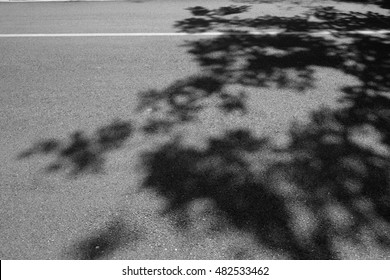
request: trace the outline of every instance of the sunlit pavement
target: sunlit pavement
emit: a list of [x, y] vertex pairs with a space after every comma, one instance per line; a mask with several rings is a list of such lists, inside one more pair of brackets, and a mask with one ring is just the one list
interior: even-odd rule
[[[200, 38], [159, 36], [107, 37], [74, 37], [0, 38], [0, 122], [1, 126], [0, 149], [0, 205], [0, 258], [5, 259], [56, 259], [71, 258], [146, 259], [224, 259], [239, 258], [280, 259], [292, 258], [289, 252], [272, 250], [256, 242], [254, 233], [242, 231], [231, 225], [223, 214], [214, 213], [214, 201], [207, 199], [194, 199], [189, 206], [188, 219], [190, 223], [184, 231], [178, 230], [172, 218], [160, 215], [167, 203], [165, 199], [149, 190], [140, 188], [145, 174], [139, 162], [140, 154], [174, 138], [175, 133], [163, 134], [157, 137], [143, 134], [138, 129], [121, 148], [104, 155], [103, 171], [97, 174], [83, 174], [73, 177], [62, 171], [47, 174], [45, 168], [58, 157], [52, 154], [42, 155], [21, 160], [17, 156], [41, 139], [66, 139], [78, 129], [91, 136], [98, 128], [108, 125], [116, 119], [130, 120], [136, 129], [151, 116], [152, 109], [136, 110], [140, 92], [152, 89], [163, 89], [178, 80], [202, 73], [202, 69], [188, 52], [184, 42]], [[86, 3], [0, 3], [0, 34], [101, 33], [155, 33], [178, 32], [174, 22], [190, 17], [188, 7], [198, 5], [211, 9], [232, 4], [239, 5], [239, 1], [178, 1], [165, 1]], [[227, 91], [247, 91], [249, 113], [225, 115], [211, 106], [199, 114], [199, 122], [175, 129], [176, 134], [184, 131], [185, 143], [204, 148], [207, 138], [220, 136], [228, 129], [249, 129], [258, 137], [271, 137], [272, 143], [283, 146], [288, 140], [286, 134], [292, 121], [307, 121], [310, 112], [323, 106], [338, 109], [341, 87], [359, 84], [358, 79], [331, 68], [317, 67], [315, 74], [316, 87], [303, 92], [295, 89], [283, 89], [273, 86], [267, 88], [251, 87], [234, 84], [226, 87]], [[252, 9], [239, 16], [248, 17], [265, 15], [288, 16], [303, 12], [315, 5], [315, 1], [303, 1], [305, 5], [288, 4], [279, 2], [275, 4], [253, 4]], [[389, 251], [370, 245], [369, 239], [365, 245], [339, 244], [339, 258], [389, 258]], [[388, 12], [372, 5], [343, 4], [336, 8], [363, 12], [372, 11], [384, 14]], [[310, 230], [310, 215], [305, 226]], [[220, 230], [209, 230], [217, 225]], [[221, 229], [220, 221], [225, 222]]]

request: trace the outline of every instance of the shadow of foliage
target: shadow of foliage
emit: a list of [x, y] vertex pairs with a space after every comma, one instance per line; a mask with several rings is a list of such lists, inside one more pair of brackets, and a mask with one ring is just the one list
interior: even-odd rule
[[[229, 222], [238, 229], [253, 233], [260, 244], [296, 259], [334, 259], [341, 258], [338, 246], [342, 244], [364, 244], [367, 235], [374, 240], [375, 245], [389, 249], [390, 241], [390, 192], [389, 187], [390, 173], [389, 156], [380, 154], [375, 148], [363, 144], [339, 122], [333, 112], [327, 110], [314, 113], [310, 124], [293, 127], [290, 133], [292, 140], [291, 145], [282, 150], [273, 148], [265, 138], [256, 138], [247, 130], [230, 131], [219, 138], [210, 138], [206, 148], [200, 149], [186, 145], [178, 138], [158, 148], [143, 155], [145, 169], [148, 175], [144, 182], [144, 188], [152, 189], [166, 199], [168, 203], [162, 214], [174, 216], [181, 213], [178, 225], [182, 231], [191, 221], [186, 219], [192, 201], [199, 199], [207, 199], [213, 201], [217, 212], [224, 212]], [[251, 156], [255, 155], [255, 164], [264, 166], [259, 171], [254, 168]]]
[[[210, 139], [206, 149], [201, 150], [183, 145], [179, 138], [161, 147], [156, 151], [148, 153], [144, 155], [146, 169], [149, 174], [144, 183], [144, 187], [153, 189], [168, 200], [169, 203], [163, 214], [173, 214], [178, 212], [186, 212], [188, 206], [191, 201], [202, 198], [211, 200], [215, 203], [217, 210], [226, 214], [231, 224], [242, 230], [248, 231], [254, 234], [260, 243], [272, 249], [287, 254], [296, 259], [333, 259], [335, 256], [325, 236], [321, 236], [322, 230], [318, 229], [318, 233], [312, 235], [305, 245], [301, 242], [291, 226], [291, 211], [285, 199], [265, 180], [252, 171], [248, 160], [245, 159], [245, 154], [258, 152], [267, 146], [267, 139], [256, 139], [249, 131], [240, 130], [228, 132], [224, 137]], [[181, 225], [189, 224], [189, 221], [181, 221]]]
[[161, 90], [150, 90], [139, 93], [139, 102], [137, 110], [139, 111], [148, 110], [151, 114], [150, 115], [149, 122], [144, 126], [144, 131], [148, 133], [164, 132], [168, 131], [175, 124], [179, 122], [185, 122], [193, 120], [199, 111], [203, 109], [206, 106], [200, 101], [212, 95], [221, 93], [222, 81], [211, 76], [202, 76], [198, 75], [187, 78], [183, 80], [179, 80], [166, 88]]
[[[371, 13], [363, 14], [339, 12], [333, 8], [325, 7], [314, 8], [311, 12], [319, 21], [310, 23], [310, 16], [289, 18], [263, 17], [252, 19], [227, 18], [219, 9], [209, 10], [202, 7], [195, 7], [190, 10], [202, 26], [198, 30], [197, 21], [191, 19], [178, 22], [176, 26], [183, 31], [197, 32], [214, 29], [242, 27], [267, 28], [277, 27], [289, 31], [298, 31], [303, 33], [284, 33], [274, 36], [254, 36], [241, 31], [209, 39], [196, 40], [185, 44], [202, 68], [204, 81], [218, 81], [218, 86], [209, 91], [203, 89], [205, 82], [198, 86], [190, 82], [197, 77], [188, 77], [191, 90], [187, 90], [187, 79], [181, 80], [178, 87], [155, 90], [140, 95], [141, 104], [153, 107], [161, 113], [160, 121], [169, 120], [171, 126], [197, 118], [195, 114], [204, 107], [192, 104], [201, 104], [211, 96], [215, 96], [222, 102], [227, 93], [224, 88], [230, 84], [240, 84], [245, 86], [266, 87], [274, 85], [302, 90], [309, 87], [315, 88], [314, 74], [317, 67], [333, 68], [359, 79], [359, 84], [339, 89], [345, 94], [340, 101], [345, 103], [341, 109], [322, 109], [313, 111], [309, 122], [304, 124], [292, 124], [289, 134], [291, 142], [284, 148], [276, 148], [265, 138], [256, 138], [247, 130], [230, 131], [221, 136], [208, 139], [208, 146], [202, 149], [184, 144], [180, 137], [158, 148], [143, 155], [144, 165], [148, 175], [144, 183], [144, 188], [151, 188], [167, 199], [168, 205], [163, 214], [191, 211], [188, 205], [195, 199], [206, 198], [215, 202], [217, 210], [225, 213], [231, 224], [240, 229], [254, 233], [259, 243], [297, 259], [335, 259], [345, 257], [340, 248], [353, 244], [371, 249], [373, 245], [388, 251], [390, 243], [390, 171], [390, 118], [389, 87], [390, 59], [388, 50], [390, 45], [389, 35], [371, 36], [348, 32], [363, 29], [379, 29], [388, 27], [388, 17]], [[334, 35], [318, 36], [309, 32], [321, 30], [337, 31]], [[236, 93], [241, 109], [246, 107], [244, 98]], [[175, 99], [181, 95], [185, 96], [177, 106]], [[232, 11], [241, 12], [238, 7], [234, 6]], [[189, 117], [181, 117], [184, 111]], [[254, 166], [263, 166], [258, 171]], [[184, 227], [188, 222], [179, 223]], [[181, 109], [190, 106], [188, 111]], [[369, 238], [373, 243], [366, 243]]]
[[95, 234], [80, 241], [73, 245], [65, 254], [69, 259], [88, 260], [92, 260], [105, 259], [109, 258], [112, 253], [121, 248], [127, 246], [135, 246], [137, 242], [142, 238], [140, 234], [137, 230], [131, 230], [125, 227], [127, 226], [120, 220], [114, 220], [109, 223], [103, 228], [95, 233]]
[[368, 4], [372, 4], [379, 5], [381, 8], [388, 9], [390, 8], [390, 2], [387, 0], [338, 0], [338, 2], [348, 2], [357, 3]]
[[[185, 46], [202, 68], [202, 76], [193, 76], [179, 81], [161, 90], [155, 89], [140, 93], [140, 109], [153, 108], [149, 122], [145, 127], [146, 132], [152, 133], [167, 131], [175, 124], [194, 120], [198, 112], [205, 107], [210, 97], [216, 97], [220, 102], [219, 108], [227, 112], [236, 110], [246, 113], [245, 94], [228, 92], [225, 87], [234, 84], [255, 87], [269, 87], [290, 88], [300, 92], [315, 88], [315, 72], [318, 67], [333, 68], [354, 76], [361, 81], [359, 101], [353, 100], [350, 93], [346, 99], [356, 104], [362, 101], [369, 91], [385, 91], [389, 89], [390, 58], [388, 50], [389, 44], [389, 35], [375, 36], [347, 32], [357, 30], [383, 28], [388, 27], [389, 17], [372, 13], [349, 13], [341, 12], [331, 7], [314, 7], [305, 16], [285, 17], [232, 18], [225, 15], [232, 13], [242, 13], [250, 8], [246, 6], [230, 6], [211, 10], [199, 6], [188, 8], [196, 18], [209, 21], [211, 30], [218, 29], [221, 25], [229, 31], [232, 27], [236, 32], [212, 38], [203, 39], [186, 42]], [[262, 30], [277, 27], [285, 31], [277, 35], [253, 35], [244, 31], [236, 31], [239, 26], [254, 28]], [[176, 23], [176, 27], [183, 31], [199, 31], [197, 23], [184, 20]], [[311, 31], [334, 31], [334, 34], [312, 34]], [[311, 22], [310, 16], [316, 17], [319, 21]], [[356, 92], [356, 89], [345, 89], [346, 92]], [[289, 31], [300, 31], [295, 33]]]
[[[380, 6], [381, 8], [388, 9], [390, 8], [390, 2], [387, 0], [336, 0], [334, 1], [341, 2], [351, 3], [368, 4], [374, 4]], [[270, 3], [274, 4], [276, 3], [285, 2], [299, 5], [303, 5], [301, 0], [233, 0], [234, 2], [241, 3], [255, 4], [264, 3]], [[313, 4], [317, 4], [321, 1], [316, 1], [318, 2]], [[312, 5], [314, 1], [312, 1], [311, 5]]]
[[[365, 247], [377, 246], [382, 249], [390, 249], [390, 152], [389, 53], [390, 35], [369, 36], [350, 31], [388, 28], [388, 17], [372, 13], [361, 14], [340, 12], [331, 7], [316, 7], [304, 16], [241, 18], [235, 16], [248, 10], [249, 6], [233, 6], [210, 10], [199, 6], [189, 9], [195, 17], [177, 22], [176, 26], [180, 31], [197, 32], [209, 30], [236, 30], [222, 36], [187, 42], [186, 46], [202, 68], [202, 74], [179, 80], [163, 89], [153, 89], [140, 93], [139, 110], [151, 110], [143, 131], [148, 133], [169, 132], [175, 125], [195, 120], [200, 111], [209, 106], [208, 101], [215, 97], [218, 101], [217, 107], [228, 113], [234, 111], [246, 112], [246, 93], [227, 89], [231, 85], [262, 87], [275, 86], [303, 91], [308, 88], [315, 89], [315, 72], [318, 67], [331, 68], [354, 77], [360, 82], [355, 85], [341, 88], [343, 107], [339, 109], [323, 109], [312, 112], [310, 119], [306, 124], [292, 124], [289, 132], [290, 142], [285, 148], [275, 148], [267, 137], [258, 138], [249, 130], [240, 129], [227, 131], [225, 135], [210, 137], [204, 149], [186, 144], [180, 136], [140, 156], [147, 175], [142, 187], [151, 189], [166, 199], [168, 205], [161, 214], [172, 215], [184, 212], [177, 226], [186, 231], [186, 214], [192, 201], [203, 198], [213, 201], [217, 211], [225, 214], [229, 223], [238, 229], [252, 233], [260, 244], [296, 259], [336, 259], [345, 257], [340, 248], [351, 244]], [[88, 137], [79, 132], [73, 134], [69, 144], [53, 139], [40, 142], [19, 156], [23, 158], [36, 154], [55, 154], [58, 160], [47, 168], [56, 170], [70, 165], [74, 174], [89, 170], [100, 170], [105, 152], [119, 148], [132, 132], [132, 124], [119, 121], [97, 131], [93, 137]], [[83, 259], [100, 259], [119, 246], [117, 241], [120, 230], [116, 225], [77, 246]], [[264, 30], [277, 27], [283, 31], [278, 35], [250, 35], [247, 30]], [[334, 34], [320, 35], [310, 33], [325, 30]]]
[[56, 139], [49, 139], [40, 141], [27, 150], [22, 152], [18, 157], [20, 159], [28, 158], [35, 155], [42, 154], [47, 155], [54, 154], [57, 159], [46, 167], [46, 172], [54, 172], [63, 169], [70, 169], [70, 174], [75, 175], [86, 172], [97, 172], [101, 171], [104, 163], [104, 154], [112, 150], [120, 148], [127, 139], [133, 133], [133, 128], [130, 122], [116, 120], [109, 125], [99, 128], [92, 137], [86, 136], [83, 132], [79, 131], [74, 132], [70, 137], [70, 141], [66, 143]]
[[374, 230], [377, 240], [386, 240], [389, 245], [390, 231], [390, 168], [390, 152], [387, 145], [381, 142], [379, 138], [381, 134], [366, 122], [361, 126], [351, 126], [345, 125], [345, 111], [321, 110], [313, 113], [311, 122], [303, 126], [295, 126], [291, 131], [292, 142], [287, 152], [294, 154], [292, 164], [294, 172], [294, 180], [313, 199], [313, 206], [320, 208], [332, 203], [338, 203], [340, 208], [348, 212], [348, 219], [343, 221], [343, 233], [355, 235], [361, 227], [367, 226]]
[[[321, 31], [325, 30], [330, 31], [344, 32], [368, 29], [373, 30], [388, 29], [390, 26], [388, 16], [372, 12], [363, 13], [357, 12], [343, 12], [338, 10], [331, 6], [317, 6], [310, 9], [305, 14], [292, 17], [268, 16], [262, 16], [254, 18], [247, 18], [229, 17], [230, 14], [235, 14], [242, 13], [250, 9], [247, 5], [237, 6], [233, 5], [231, 6], [223, 7], [216, 9], [207, 9], [200, 6], [196, 6], [188, 9], [195, 17], [189, 18], [176, 22], [175, 27], [184, 32], [203, 32], [213, 30], [225, 31], [228, 30], [239, 30], [239, 28], [245, 28], [245, 30], [258, 30], [275, 29], [282, 30], [286, 32], [306, 32]], [[224, 13], [223, 10], [230, 10], [235, 12]]]
[[257, 36], [242, 34], [243, 35], [236, 34], [218, 37], [214, 40], [210, 40], [206, 39], [188, 43], [189, 51], [204, 69], [210, 71], [211, 74], [223, 80], [227, 83], [239, 83], [244, 85], [260, 87], [268, 87], [275, 84], [282, 88], [289, 87], [301, 91], [313, 87], [313, 66], [333, 67], [335, 68], [340, 67], [340, 59], [337, 53], [337, 47], [328, 40], [321, 38], [314, 38], [304, 35]]

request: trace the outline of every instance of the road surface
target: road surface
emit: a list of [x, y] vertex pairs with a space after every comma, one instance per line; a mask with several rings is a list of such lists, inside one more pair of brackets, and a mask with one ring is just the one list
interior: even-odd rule
[[[148, 112], [135, 112], [139, 92], [155, 88], [164, 88], [178, 79], [201, 73], [202, 70], [188, 53], [184, 43], [192, 37], [156, 36], [50, 37], [50, 34], [117, 33], [160, 33], [177, 32], [173, 23], [190, 15], [185, 8], [196, 5], [213, 8], [233, 3], [228, 1], [167, 1], [85, 3], [0, 3], [0, 34], [47, 34], [47, 37], [0, 38], [0, 175], [1, 186], [0, 191], [0, 259], [42, 259], [87, 258], [80, 248], [109, 229], [122, 243], [110, 251], [101, 253], [102, 258], [147, 259], [201, 259], [248, 258], [285, 259], [290, 255], [269, 250], [257, 244], [251, 234], [232, 229], [210, 236], [201, 230], [213, 221], [197, 217], [197, 224], [187, 233], [178, 232], [168, 218], [159, 215], [165, 200], [151, 192], [138, 190], [144, 176], [138, 167], [137, 155], [169, 138], [153, 139], [136, 133], [123, 148], [108, 154], [103, 174], [68, 178], [62, 172], [49, 174], [42, 171], [48, 162], [48, 157], [42, 156], [24, 160], [17, 160], [19, 154], [41, 139], [66, 138], [77, 129], [89, 134], [117, 118], [139, 122], [147, 117]], [[336, 106], [341, 85], [357, 83], [354, 78], [329, 70], [318, 70], [318, 87], [304, 95], [293, 94], [290, 90], [271, 89], [250, 97], [253, 110], [245, 117], [224, 117], [215, 113], [203, 117], [201, 125], [190, 128], [188, 138], [197, 143], [210, 134], [217, 135], [231, 127], [249, 127], [260, 135], [283, 136], [292, 120], [304, 120], [310, 111], [322, 105]], [[248, 14], [263, 15], [269, 13], [288, 15], [302, 11], [301, 7], [295, 10], [286, 6], [266, 5], [254, 7]], [[383, 257], [382, 253], [371, 250], [362, 251], [344, 258], [370, 258]], [[208, 201], [194, 201], [194, 213], [210, 206]]]

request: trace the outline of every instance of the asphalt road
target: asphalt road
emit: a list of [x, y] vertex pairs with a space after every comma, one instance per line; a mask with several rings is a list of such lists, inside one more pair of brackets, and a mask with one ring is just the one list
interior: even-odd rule
[[[169, 0], [131, 1], [123, 2], [81, 2], [75, 3], [69, 2], [47, 3], [0, 3], [0, 34], [19, 33], [87, 33], [96, 32], [100, 33], [111, 32], [177, 32], [173, 26], [175, 22], [188, 17], [189, 13], [185, 8], [196, 6], [201, 6], [213, 8], [235, 4], [246, 4], [238, 1], [220, 0], [209, 1], [205, 0], [190, 1], [186, 0]], [[276, 4], [269, 4], [253, 5], [250, 11], [244, 14], [250, 16], [272, 15], [287, 16], [295, 15], [314, 5], [318, 5], [318, 1], [306, 0], [299, 0], [300, 4], [289, 3], [285, 1], [276, 1]], [[357, 7], [352, 4], [345, 3], [338, 5], [339, 9], [362, 11], [385, 12], [374, 5], [361, 5]], [[322, 6], [333, 2], [330, 1], [321, 1]]]
[[[170, 0], [166, 1], [156, 1], [151, 1], [107, 2], [85, 2], [73, 3], [69, 2], [49, 3], [0, 3], [0, 33], [4, 34], [11, 33], [87, 33], [95, 32], [102, 33], [108, 32], [117, 33], [142, 32], [146, 33], [155, 32], [174, 32], [178, 31], [173, 27], [175, 21], [188, 17], [189, 13], [186, 8], [198, 5], [213, 8], [232, 4], [232, 2], [224, 0], [208, 1], [203, 0], [193, 1]], [[256, 9], [252, 12], [257, 14], [267, 12], [278, 13], [278, 8], [273, 5], [266, 5], [267, 10], [262, 12], [262, 9]], [[287, 8], [282, 12], [286, 12]]]
[[[151, 194], [138, 193], [141, 175], [136, 169], [138, 152], [151, 145], [149, 140], [139, 136], [135, 137], [124, 149], [111, 155], [112, 159], [107, 162], [105, 176], [90, 176], [71, 180], [59, 174], [47, 175], [42, 170], [48, 162], [46, 157], [23, 161], [17, 160], [18, 154], [42, 138], [65, 138], [77, 130], [91, 132], [102, 125], [106, 125], [115, 118], [141, 120], [143, 115], [135, 117], [134, 110], [137, 103], [137, 92], [148, 89], [164, 87], [179, 78], [194, 74], [200, 70], [182, 46], [184, 38], [169, 37], [81, 38], [0, 38], [0, 63], [1, 166], [1, 211], [0, 258], [5, 259], [51, 259], [80, 257], [73, 247], [82, 240], [92, 238], [113, 223], [125, 224], [130, 236], [140, 236], [136, 242], [131, 241], [108, 258], [160, 259], [189, 258], [223, 258], [224, 250], [203, 250], [205, 243], [186, 248], [189, 239], [178, 237], [167, 221], [156, 215], [163, 201]], [[56, 3], [10, 4], [0, 3], [0, 34], [40, 33], [131, 32], [172, 32], [175, 20], [186, 17], [188, 12], [183, 9], [194, 4], [189, 1], [156, 3]], [[237, 243], [236, 238], [230, 237], [231, 243]]]
[[[132, 236], [106, 258], [149, 259], [181, 259], [185, 258], [212, 259], [231, 258], [243, 251], [246, 258], [288, 258], [288, 256], [270, 251], [257, 245], [251, 235], [232, 230], [213, 237], [202, 234], [201, 227], [210, 222], [203, 220], [187, 234], [179, 234], [168, 221], [157, 214], [165, 201], [151, 193], [137, 191], [143, 175], [137, 168], [137, 154], [165, 139], [153, 140], [138, 134], [122, 149], [108, 156], [105, 174], [70, 179], [60, 173], [45, 174], [42, 170], [47, 162], [46, 156], [25, 160], [17, 160], [17, 155], [42, 138], [65, 138], [77, 130], [91, 132], [116, 118], [142, 121], [146, 113], [135, 113], [138, 92], [152, 88], [163, 88], [176, 80], [201, 72], [200, 68], [182, 44], [192, 37], [138, 37], [0, 38], [0, 159], [1, 194], [0, 201], [0, 259], [51, 259], [80, 257], [75, 249], [81, 240], [92, 238], [111, 224], [123, 224], [127, 236]], [[168, 1], [85, 3], [0, 3], [0, 34], [99, 33], [125, 33], [175, 32], [174, 21], [188, 17], [187, 6], [202, 5], [210, 8], [232, 3], [226, 1], [183, 1]], [[197, 142], [205, 135], [216, 134], [232, 126], [249, 127], [260, 134], [282, 135], [292, 120], [305, 119], [309, 111], [322, 105], [335, 106], [341, 85], [357, 82], [351, 78], [331, 71], [319, 70], [319, 81], [316, 91], [304, 96], [293, 95], [287, 90], [273, 89], [253, 97], [251, 113], [244, 118], [226, 118], [214, 114], [204, 117], [202, 125], [189, 130], [190, 139]], [[267, 5], [253, 9], [251, 13], [287, 14], [302, 11], [301, 7], [294, 10], [284, 6]], [[372, 252], [363, 252], [360, 257], [370, 259]], [[195, 210], [208, 202], [201, 201]]]
[[11, 4], [1, 3], [0, 13], [1, 15], [1, 33], [31, 33], [84, 32], [162, 32], [173, 31], [172, 23], [179, 15], [184, 17], [185, 13], [183, 9], [186, 5], [171, 5], [166, 8], [166, 2], [158, 3], [147, 2], [143, 3], [130, 3], [126, 2], [108, 3], [90, 3], [86, 2], [74, 3], [65, 2], [61, 3], [15, 3]]

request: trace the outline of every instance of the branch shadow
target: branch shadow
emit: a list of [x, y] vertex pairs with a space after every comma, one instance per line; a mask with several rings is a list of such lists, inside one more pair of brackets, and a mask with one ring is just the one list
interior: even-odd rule
[[[292, 125], [288, 135], [291, 141], [285, 148], [275, 148], [267, 137], [258, 138], [249, 130], [240, 129], [229, 131], [219, 137], [210, 137], [205, 148], [197, 148], [184, 143], [180, 136], [140, 156], [147, 175], [141, 187], [153, 190], [166, 199], [167, 206], [161, 214], [174, 216], [179, 213], [180, 219], [176, 224], [180, 230], [187, 230], [191, 202], [197, 199], [213, 200], [217, 212], [223, 212], [229, 224], [243, 231], [252, 232], [260, 244], [296, 259], [333, 259], [344, 258], [339, 249], [340, 242], [365, 245], [367, 231], [375, 246], [385, 249], [390, 249], [390, 176], [389, 172], [390, 148], [390, 105], [389, 101], [390, 77], [389, 35], [369, 36], [356, 34], [350, 31], [370, 28], [375, 30], [388, 28], [389, 17], [372, 13], [361, 14], [340, 12], [332, 7], [316, 7], [303, 17], [264, 17], [241, 19], [236, 16], [248, 10], [249, 6], [232, 6], [211, 10], [198, 6], [189, 9], [194, 17], [176, 23], [179, 31], [200, 32], [211, 30], [234, 31], [218, 37], [187, 42], [185, 46], [202, 68], [202, 74], [179, 80], [163, 89], [152, 89], [139, 94], [139, 110], [149, 109], [151, 114], [142, 130], [147, 133], [168, 133], [177, 125], [195, 121], [199, 113], [208, 106], [208, 99], [217, 98], [218, 108], [227, 113], [235, 111], [245, 114], [247, 109], [245, 92], [226, 90], [231, 85], [289, 88], [301, 93], [310, 88], [315, 89], [315, 72], [318, 67], [335, 69], [359, 79], [359, 84], [342, 88], [344, 107], [340, 109], [324, 109], [313, 111], [309, 123]], [[19, 158], [26, 158], [39, 154], [54, 154], [57, 159], [46, 168], [50, 172], [68, 168], [74, 176], [89, 171], [97, 172], [102, 169], [105, 153], [120, 148], [133, 131], [132, 123], [117, 121], [110, 125], [102, 128], [91, 137], [75, 131], [68, 143], [53, 139], [41, 141], [22, 153]], [[115, 225], [76, 245], [80, 259], [96, 259], [106, 257], [120, 246], [122, 227]], [[275, 36], [268, 35], [258, 36], [249, 34], [248, 29], [265, 30], [276, 27], [286, 32]], [[309, 33], [324, 30], [337, 33], [333, 35], [319, 36]]]
[[330, 31], [344, 32], [369, 29], [374, 30], [388, 29], [390, 25], [388, 20], [388, 16], [373, 12], [362, 13], [360, 12], [343, 12], [334, 8], [333, 6], [317, 6], [309, 9], [306, 13], [292, 17], [284, 17], [267, 15], [254, 18], [248, 18], [230, 17], [231, 14], [237, 14], [245, 12], [249, 10], [249, 6], [245, 5], [238, 6], [233, 5], [229, 6], [214, 9], [209, 9], [199, 6], [188, 8], [194, 17], [175, 22], [175, 26], [179, 31], [194, 33], [215, 30], [224, 31], [245, 29], [246, 30], [260, 30], [275, 29], [282, 30], [286, 32], [308, 32], [321, 31], [325, 30]]
[[[390, 7], [390, 2], [387, 0], [336, 0], [334, 1], [340, 2], [353, 3], [368, 4], [372, 4], [377, 5], [382, 8], [385, 9], [389, 9]], [[285, 0], [234, 0], [234, 2], [241, 3], [254, 4], [267, 3], [271, 3], [273, 4], [283, 2], [288, 2]], [[291, 1], [292, 4], [302, 5], [302, 1], [300, 0], [294, 0], [296, 1]]]
[[[190, 77], [162, 90], [152, 90], [140, 95], [140, 104], [150, 106], [161, 113], [159, 122], [168, 121], [170, 127], [195, 120], [198, 112], [205, 107], [198, 106], [213, 95], [222, 102], [226, 96], [237, 101], [239, 110], [245, 113], [245, 94], [226, 93], [225, 86], [232, 84], [259, 87], [277, 86], [296, 89], [299, 93], [315, 85], [314, 74], [318, 66], [329, 68], [354, 76], [360, 84], [339, 89], [345, 94], [340, 101], [344, 106], [340, 109], [321, 109], [313, 111], [309, 122], [303, 124], [293, 123], [289, 133], [290, 143], [284, 148], [276, 148], [265, 138], [258, 139], [248, 130], [229, 131], [218, 138], [209, 138], [207, 148], [201, 149], [186, 145], [179, 137], [158, 148], [143, 155], [143, 161], [147, 175], [143, 187], [153, 189], [167, 200], [168, 206], [162, 213], [175, 216], [177, 212], [184, 213], [178, 226], [186, 230], [190, 202], [204, 197], [215, 202], [216, 211], [224, 212], [232, 226], [254, 233], [259, 243], [277, 251], [285, 252], [294, 259], [331, 259], [346, 258], [340, 250], [347, 243], [372, 249], [375, 245], [384, 250], [390, 250], [390, 189], [389, 88], [390, 59], [388, 51], [390, 43], [388, 35], [370, 36], [349, 32], [364, 29], [388, 28], [388, 17], [371, 13], [363, 14], [339, 12], [332, 7], [315, 7], [307, 17], [283, 18], [261, 17], [253, 19], [227, 18], [219, 9], [209, 10], [200, 6], [189, 9], [196, 18], [177, 22], [176, 27], [182, 31], [193, 32], [240, 27], [265, 28], [279, 27], [288, 32], [304, 32], [292, 34], [285, 33], [275, 36], [253, 36], [244, 31], [237, 31], [215, 38], [192, 41], [185, 45], [203, 69], [202, 81], [215, 81], [218, 85], [207, 91], [203, 88], [207, 82], [198, 84], [191, 82], [198, 77]], [[309, 33], [318, 30], [337, 31], [334, 36], [317, 36]], [[255, 165], [263, 166], [262, 170], [254, 170], [250, 155], [256, 156]], [[232, 6], [232, 14], [248, 10]], [[317, 18], [317, 22], [310, 22], [311, 15]], [[269, 160], [268, 154], [276, 155], [274, 159]], [[229, 112], [224, 106], [218, 106], [222, 110]], [[365, 243], [368, 238], [373, 241], [369, 244]]]
[[[225, 90], [226, 86], [237, 84], [246, 86], [267, 88], [273, 86], [292, 89], [303, 94], [307, 89], [314, 89], [316, 84], [315, 73], [318, 67], [336, 69], [359, 79], [361, 83], [359, 100], [370, 91], [388, 91], [390, 84], [390, 72], [388, 48], [389, 44], [389, 36], [385, 34], [371, 36], [352, 32], [367, 29], [389, 28], [389, 16], [372, 13], [341, 12], [333, 7], [313, 7], [305, 16], [285, 17], [272, 17], [268, 16], [253, 18], [228, 17], [232, 14], [238, 14], [247, 11], [250, 7], [233, 5], [212, 10], [199, 6], [187, 9], [198, 19], [209, 22], [209, 30], [217, 30], [220, 26], [235, 31], [218, 37], [189, 41], [184, 45], [202, 68], [202, 76], [192, 76], [176, 82], [164, 89], [154, 89], [139, 93], [140, 109], [152, 108], [153, 113], [145, 127], [145, 131], [150, 133], [165, 132], [176, 124], [194, 120], [199, 111], [205, 108], [208, 100], [215, 97], [220, 101], [218, 106], [227, 112], [235, 111], [246, 112], [245, 93], [232, 93]], [[259, 29], [280, 28], [285, 31], [277, 35], [252, 35], [236, 28], [241, 26]], [[205, 31], [203, 27], [199, 30], [197, 23], [184, 20], [176, 22], [176, 27], [181, 31]], [[356, 104], [361, 101], [352, 100], [352, 95], [348, 93], [345, 99]], [[310, 34], [314, 31], [328, 31], [326, 35]], [[344, 89], [345, 93], [358, 90]], [[311, 17], [316, 17], [317, 21], [312, 22]]]
[[320, 208], [336, 211], [325, 216], [329, 223], [328, 231], [345, 237], [356, 238], [363, 228], [370, 228], [375, 239], [389, 248], [390, 234], [390, 188], [390, 156], [387, 143], [381, 142], [380, 133], [374, 127], [367, 125], [350, 127], [345, 125], [344, 111], [321, 110], [313, 113], [311, 122], [304, 126], [296, 126], [291, 129], [292, 142], [288, 151], [294, 155], [290, 164], [294, 171], [292, 180], [313, 199], [313, 207], [317, 208], [316, 212], [325, 212]]
[[152, 189], [168, 200], [168, 206], [161, 214], [174, 216], [177, 212], [181, 213], [181, 221], [175, 224], [180, 225], [180, 230], [186, 230], [186, 225], [191, 224], [190, 220], [186, 219], [191, 201], [199, 199], [205, 199], [213, 201], [217, 212], [224, 213], [229, 223], [241, 230], [253, 233], [256, 237], [257, 241], [271, 249], [290, 255], [293, 259], [334, 259], [336, 256], [327, 240], [327, 236], [321, 236], [323, 224], [319, 225], [316, 234], [312, 234], [306, 243], [302, 243], [291, 225], [291, 207], [285, 198], [264, 178], [252, 171], [249, 162], [245, 159], [244, 154], [258, 152], [267, 146], [267, 139], [255, 139], [249, 131], [239, 130], [226, 133], [223, 137], [210, 139], [206, 149], [201, 150], [183, 145], [178, 138], [155, 151], [144, 154], [144, 162], [148, 175], [144, 183], [145, 188]]
[[[161, 214], [171, 216], [179, 230], [184, 231], [191, 222], [191, 203], [199, 199], [211, 200], [215, 206], [215, 212], [222, 212], [227, 218], [228, 223], [240, 230], [254, 234], [259, 244], [295, 259], [334, 259], [343, 258], [339, 251], [340, 242], [368, 246], [378, 246], [385, 250], [390, 248], [390, 189], [390, 165], [389, 154], [383, 155], [372, 147], [363, 144], [354, 138], [336, 118], [335, 113], [326, 110], [313, 113], [312, 122], [305, 125], [292, 127], [290, 134], [292, 141], [288, 147], [282, 150], [274, 148], [265, 138], [256, 138], [247, 130], [230, 131], [218, 138], [210, 138], [206, 148], [200, 149], [186, 145], [182, 142], [180, 137], [158, 148], [143, 155], [143, 162], [147, 175], [143, 187], [154, 191], [167, 200], [167, 206]], [[256, 164], [264, 166], [260, 171], [253, 168], [253, 162], [248, 158], [255, 154]], [[364, 244], [367, 236], [374, 240], [371, 245]], [[275, 159], [270, 159], [268, 154], [275, 154]], [[283, 160], [277, 160], [282, 156]]]
[[380, 6], [381, 8], [388, 9], [390, 8], [390, 2], [387, 0], [338, 0], [338, 2], [344, 2], [355, 3], [370, 4], [374, 4]]
[[102, 171], [105, 159], [104, 155], [110, 151], [121, 148], [125, 141], [130, 137], [133, 132], [133, 128], [131, 122], [116, 120], [110, 124], [97, 129], [93, 136], [89, 137], [85, 135], [82, 131], [77, 131], [71, 134], [69, 141], [65, 142], [55, 139], [49, 139], [40, 141], [34, 144], [29, 148], [18, 155], [18, 159], [26, 159], [38, 155], [55, 155], [56, 159], [45, 167], [46, 172], [56, 172], [62, 170], [69, 170], [70, 175], [77, 175], [90, 172], [97, 173]]
[[89, 237], [85, 237], [83, 240], [79, 241], [67, 248], [64, 254], [65, 257], [70, 259], [85, 260], [90, 260], [109, 259], [113, 252], [117, 251], [118, 249], [126, 247], [136, 248], [137, 242], [143, 238], [140, 231], [136, 229], [128, 229], [124, 222], [119, 219], [110, 222], [101, 229], [97, 231]]

